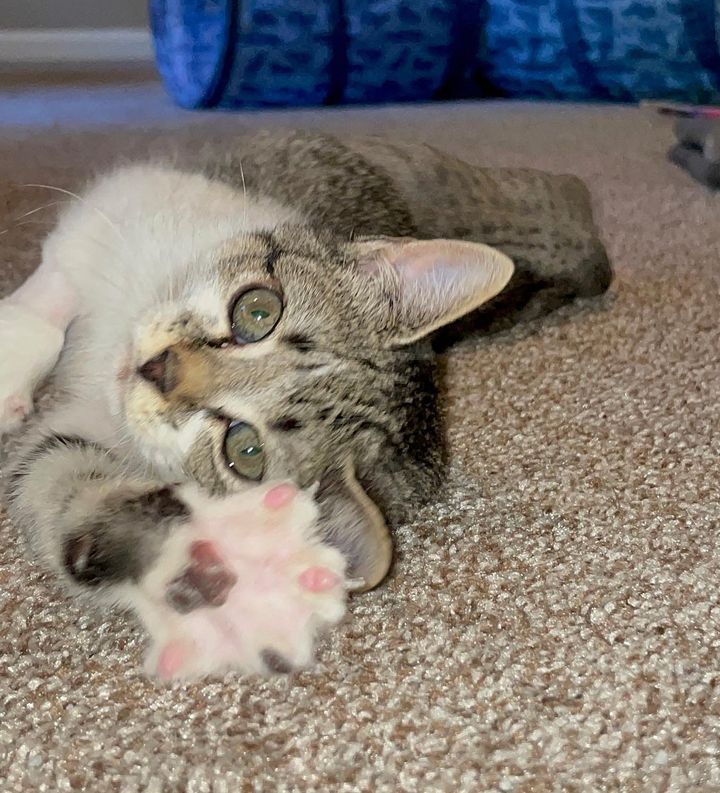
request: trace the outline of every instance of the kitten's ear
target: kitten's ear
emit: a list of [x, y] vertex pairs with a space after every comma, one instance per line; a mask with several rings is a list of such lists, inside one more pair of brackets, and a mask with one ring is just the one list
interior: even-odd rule
[[390, 305], [390, 345], [402, 345], [410, 343], [472, 311], [499, 293], [508, 282], [514, 271], [512, 260], [498, 250], [480, 243], [440, 239], [424, 241], [402, 238], [385, 238], [350, 243], [360, 271], [377, 280]]
[[316, 496], [321, 512], [321, 522], [324, 540], [343, 553], [348, 563], [347, 578], [359, 581], [355, 589], [365, 591], [377, 586], [386, 576], [392, 560], [392, 543], [389, 530], [379, 509], [366, 493], [355, 477], [352, 467], [349, 463], [342, 469], [330, 471], [321, 479]]

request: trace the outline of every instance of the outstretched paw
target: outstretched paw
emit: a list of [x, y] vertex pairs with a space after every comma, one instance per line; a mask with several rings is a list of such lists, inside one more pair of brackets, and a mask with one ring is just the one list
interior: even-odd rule
[[288, 672], [309, 664], [318, 633], [339, 621], [346, 610], [345, 560], [339, 552], [321, 543], [316, 532], [317, 508], [311, 496], [288, 483], [255, 489], [218, 501], [190, 499], [194, 517], [169, 538], [154, 569], [141, 582], [142, 597], [136, 606], [153, 640], [147, 659], [147, 671], [164, 679], [188, 678], [233, 669], [249, 672]]

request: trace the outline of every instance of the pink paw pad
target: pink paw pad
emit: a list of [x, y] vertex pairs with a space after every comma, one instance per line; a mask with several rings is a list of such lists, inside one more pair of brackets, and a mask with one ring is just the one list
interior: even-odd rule
[[178, 613], [185, 614], [203, 606], [219, 607], [225, 603], [229, 593], [237, 581], [236, 575], [225, 567], [213, 544], [206, 540], [192, 542], [190, 549], [190, 565], [179, 575], [171, 581], [166, 590], [166, 600]]
[[191, 648], [188, 642], [182, 639], [178, 639], [168, 642], [162, 650], [157, 661], [156, 673], [158, 677], [164, 680], [168, 680], [174, 677], [181, 669], [185, 663], [191, 652]]
[[307, 569], [301, 573], [298, 580], [302, 588], [308, 591], [317, 593], [327, 591], [332, 589], [340, 583], [340, 577], [327, 568], [315, 566]]
[[193, 562], [205, 571], [212, 573], [219, 572], [223, 567], [221, 558], [215, 549], [214, 545], [209, 540], [199, 540], [192, 543], [190, 550], [190, 556]]
[[270, 509], [279, 509], [289, 504], [295, 497], [298, 491], [293, 485], [287, 484], [282, 484], [274, 487], [267, 491], [263, 499], [263, 505]]
[[227, 497], [222, 503], [198, 496], [190, 522], [168, 536], [163, 558], [144, 580], [138, 608], [153, 641], [146, 662], [147, 671], [160, 680], [189, 680], [234, 669], [249, 673], [286, 673], [309, 666], [318, 639], [330, 626], [340, 622], [346, 610], [345, 561], [337, 550], [323, 543], [317, 525], [320, 510], [314, 500], [314, 490], [305, 491], [289, 480], [265, 485]]

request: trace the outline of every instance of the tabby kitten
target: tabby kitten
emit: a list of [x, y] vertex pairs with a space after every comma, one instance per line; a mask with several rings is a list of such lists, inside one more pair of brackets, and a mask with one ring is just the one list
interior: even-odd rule
[[[203, 155], [198, 162], [125, 166], [97, 180], [64, 214], [45, 243], [40, 269], [0, 304], [0, 433], [17, 429], [31, 412], [34, 387], [53, 369], [57, 396], [53, 407], [28, 424], [10, 483], [10, 511], [38, 558], [75, 591], [136, 606], [142, 583], [162, 562], [164, 542], [180, 526], [199, 520], [187, 483], [216, 499], [229, 499], [263, 481], [292, 480], [304, 489], [316, 482], [320, 535], [345, 556], [349, 576], [368, 589], [383, 580], [392, 559], [389, 526], [406, 518], [409, 510], [438, 491], [444, 466], [432, 333], [490, 302], [495, 313], [533, 316], [573, 297], [599, 294], [609, 286], [611, 269], [595, 231], [586, 190], [577, 179], [528, 171], [478, 169], [426, 146], [395, 146], [377, 139], [345, 144], [327, 135], [256, 135], [228, 153]], [[189, 609], [209, 604], [202, 584], [186, 575], [174, 605]]]

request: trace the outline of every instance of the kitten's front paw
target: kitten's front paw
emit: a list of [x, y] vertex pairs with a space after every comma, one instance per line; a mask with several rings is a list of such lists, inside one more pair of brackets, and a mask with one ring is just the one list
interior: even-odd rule
[[188, 678], [233, 669], [248, 672], [286, 672], [305, 666], [310, 662], [316, 637], [323, 629], [338, 622], [346, 610], [345, 558], [336, 550], [321, 544], [316, 532], [317, 508], [310, 496], [288, 484], [263, 487], [219, 501], [193, 502], [193, 518], [169, 538], [154, 569], [141, 581], [142, 599], [136, 605], [153, 641], [147, 659], [147, 671], [164, 679]]
[[57, 361], [64, 342], [64, 332], [38, 317], [23, 307], [4, 300], [0, 304], [0, 436], [15, 431], [32, 410], [34, 389], [41, 379], [47, 375]]

